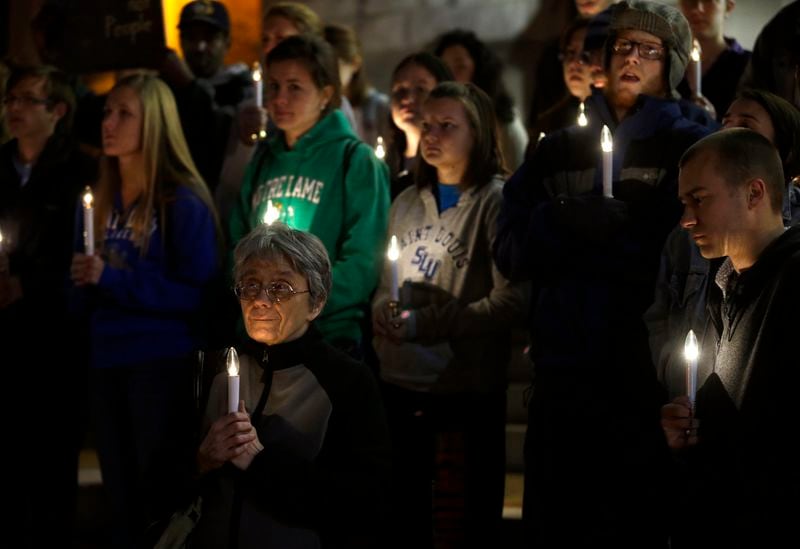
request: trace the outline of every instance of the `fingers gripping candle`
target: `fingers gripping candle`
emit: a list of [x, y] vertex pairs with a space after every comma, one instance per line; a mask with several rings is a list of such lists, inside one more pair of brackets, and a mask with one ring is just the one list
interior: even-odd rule
[[240, 387], [239, 364], [238, 355], [234, 347], [228, 349], [226, 362], [228, 374], [228, 412], [233, 413], [238, 410], [240, 397]]

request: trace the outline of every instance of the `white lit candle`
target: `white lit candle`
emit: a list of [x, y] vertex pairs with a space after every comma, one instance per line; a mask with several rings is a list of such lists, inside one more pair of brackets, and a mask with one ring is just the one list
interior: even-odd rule
[[378, 136], [377, 138], [375, 150], [375, 156], [379, 159], [384, 160], [386, 153], [382, 136]]
[[268, 200], [266, 209], [263, 215], [263, 222], [270, 225], [279, 218], [280, 214], [279, 210], [273, 204], [271, 200]]
[[227, 354], [226, 362], [228, 374], [228, 412], [231, 413], [238, 411], [239, 405], [240, 383], [238, 355], [234, 347], [229, 347]]
[[601, 146], [603, 154], [602, 160], [603, 168], [603, 178], [602, 182], [603, 196], [610, 198], [613, 198], [612, 186], [613, 164], [613, 142], [609, 128], [604, 124], [601, 134]]
[[87, 255], [94, 255], [94, 241], [95, 243], [94, 232], [93, 203], [93, 196], [90, 187], [86, 186], [83, 198], [84, 230], [83, 232], [85, 253]]
[[687, 362], [686, 378], [687, 380], [687, 393], [691, 406], [694, 407], [697, 389], [697, 379], [698, 375], [697, 366], [699, 351], [698, 341], [693, 331], [694, 330], [690, 330], [685, 338], [684, 351], [684, 355]]
[[387, 256], [390, 262], [391, 274], [391, 283], [390, 287], [391, 297], [391, 301], [398, 302], [399, 300], [399, 283], [397, 261], [399, 258], [399, 248], [396, 235], [392, 235], [390, 245], [387, 254]]
[[698, 97], [702, 95], [702, 74], [701, 51], [698, 41], [694, 40], [693, 48], [690, 55], [695, 69], [695, 78], [696, 82], [695, 87], [695, 93]]
[[1, 231], [0, 234], [0, 252], [1, 254], [4, 250], [3, 245], [3, 236]]
[[[256, 61], [253, 65], [252, 70], [252, 75], [255, 91], [256, 106], [263, 109], [263, 72], [260, 63]], [[260, 129], [257, 137], [256, 134], [251, 135], [254, 141], [258, 138], [263, 139], [266, 137], [266, 130]]]
[[254, 83], [255, 93], [256, 106], [263, 109], [263, 83], [262, 72], [260, 63], [256, 61], [253, 65], [252, 70], [252, 78]]
[[579, 105], [579, 113], [577, 118], [577, 122], [578, 126], [584, 127], [588, 125], [588, 119], [585, 113], [585, 105], [583, 101]]

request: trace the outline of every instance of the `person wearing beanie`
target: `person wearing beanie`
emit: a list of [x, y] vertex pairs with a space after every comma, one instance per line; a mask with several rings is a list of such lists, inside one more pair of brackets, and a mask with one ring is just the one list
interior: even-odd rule
[[[665, 238], [680, 219], [681, 205], [677, 198], [678, 161], [685, 150], [709, 131], [683, 116], [676, 91], [688, 61], [691, 41], [688, 23], [676, 8], [653, 2], [635, 1], [613, 5], [604, 50], [607, 87], [594, 90], [586, 102], [587, 127], [573, 126], [545, 136], [532, 156], [507, 182], [493, 250], [499, 270], [513, 281], [532, 280], [530, 328], [535, 381], [531, 395], [525, 457], [525, 489], [523, 517], [529, 547], [666, 547], [667, 477], [672, 465], [659, 420], [659, 409], [667, 399], [655, 375], [642, 315], [652, 301], [659, 257]], [[600, 136], [605, 125], [612, 133], [610, 192], [603, 192], [604, 175]]]

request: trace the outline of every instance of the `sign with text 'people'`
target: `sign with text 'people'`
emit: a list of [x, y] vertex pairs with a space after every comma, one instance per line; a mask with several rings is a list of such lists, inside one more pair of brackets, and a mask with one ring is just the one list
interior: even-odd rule
[[67, 69], [73, 72], [82, 73], [143, 67], [158, 67], [163, 59], [165, 47], [161, 0], [70, 0], [65, 25], [65, 64]]

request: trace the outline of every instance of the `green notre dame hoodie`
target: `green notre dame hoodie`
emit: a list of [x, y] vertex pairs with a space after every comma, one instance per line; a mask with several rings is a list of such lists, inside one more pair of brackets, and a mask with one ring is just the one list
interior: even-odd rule
[[376, 158], [371, 148], [359, 140], [340, 111], [336, 110], [324, 117], [294, 144], [292, 149], [287, 148], [282, 132], [277, 132], [260, 146], [247, 168], [238, 200], [231, 215], [230, 226], [231, 241], [234, 245], [255, 226], [265, 221], [269, 201], [273, 207], [269, 213], [293, 228], [310, 232], [320, 238], [327, 250], [332, 264], [333, 286], [327, 303], [317, 324], [327, 340], [347, 339], [357, 341], [361, 336], [359, 324], [377, 282], [385, 250], [389, 197], [389, 178], [387, 166]]

